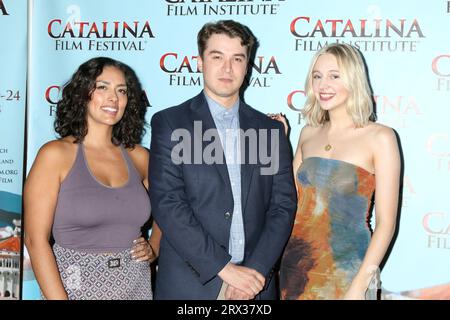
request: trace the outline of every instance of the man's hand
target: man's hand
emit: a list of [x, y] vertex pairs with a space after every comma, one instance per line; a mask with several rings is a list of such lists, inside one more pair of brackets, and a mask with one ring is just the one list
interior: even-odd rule
[[229, 285], [226, 292], [225, 296], [227, 299], [227, 292], [230, 297], [242, 297], [242, 299], [247, 299], [245, 298], [251, 299], [255, 297], [264, 287], [265, 282], [265, 278], [257, 271], [253, 269], [242, 266], [238, 266], [232, 263], [228, 263], [218, 274], [219, 276], [225, 283]]
[[227, 288], [225, 292], [225, 300], [248, 300], [255, 299], [253, 298], [257, 295], [251, 295], [253, 296], [248, 295], [244, 292], [229, 285], [227, 285]]

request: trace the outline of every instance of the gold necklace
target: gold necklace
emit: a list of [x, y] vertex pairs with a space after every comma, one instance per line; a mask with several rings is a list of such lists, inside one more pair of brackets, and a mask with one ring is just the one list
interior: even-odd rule
[[327, 132], [326, 134], [327, 144], [325, 145], [324, 150], [328, 152], [329, 151], [333, 148], [332, 147], [329, 141], [328, 134]]

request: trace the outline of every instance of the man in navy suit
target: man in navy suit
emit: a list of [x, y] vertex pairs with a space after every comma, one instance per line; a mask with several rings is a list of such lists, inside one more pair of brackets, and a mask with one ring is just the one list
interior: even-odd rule
[[153, 214], [162, 231], [158, 271], [156, 278], [155, 299], [277, 299], [276, 266], [290, 233], [296, 208], [296, 194], [292, 171], [292, 157], [282, 124], [253, 109], [240, 99], [239, 93], [248, 69], [249, 59], [255, 40], [248, 28], [232, 19], [204, 25], [197, 37], [199, 50], [198, 67], [203, 72], [204, 90], [198, 95], [177, 106], [160, 111], [154, 115], [151, 122], [152, 134], [149, 170], [151, 186], [149, 191]]

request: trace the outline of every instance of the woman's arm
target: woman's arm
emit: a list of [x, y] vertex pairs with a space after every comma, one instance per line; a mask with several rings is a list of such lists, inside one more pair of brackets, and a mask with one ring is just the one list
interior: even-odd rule
[[[141, 261], [150, 260], [148, 261], [153, 262], [159, 255], [160, 242], [162, 233], [159, 227], [153, 219], [152, 230], [149, 240], [145, 241], [142, 237], [136, 240], [135, 245], [133, 249], [134, 256]], [[148, 190], [149, 186], [148, 176], [149, 152], [144, 148], [140, 146], [136, 146], [134, 150], [130, 152], [130, 154], [136, 166], [142, 177], [142, 182], [145, 188]]]
[[59, 299], [64, 300], [68, 298], [63, 286], [54, 256], [49, 243], [49, 239], [53, 222], [55, 209], [60, 186], [61, 160], [63, 156], [58, 147], [58, 142], [50, 142], [41, 148], [31, 169], [25, 184], [24, 193], [24, 207], [25, 231], [24, 238], [25, 244], [29, 253], [34, 273], [44, 296], [47, 299]]
[[374, 163], [376, 184], [375, 193], [376, 224], [373, 235], [361, 266], [350, 287], [344, 298], [345, 299], [364, 299], [364, 295], [372, 278], [378, 270], [380, 264], [383, 259], [390, 244], [395, 231], [398, 205], [399, 190], [400, 170], [401, 165], [398, 144], [394, 133], [392, 129], [383, 126], [375, 133], [374, 146]]

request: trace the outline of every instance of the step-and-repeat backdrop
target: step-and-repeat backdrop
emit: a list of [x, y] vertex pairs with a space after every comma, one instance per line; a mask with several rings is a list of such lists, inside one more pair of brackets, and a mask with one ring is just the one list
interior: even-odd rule
[[[292, 127], [290, 139], [295, 148], [304, 121], [299, 112], [305, 102], [304, 83], [310, 61], [315, 52], [328, 43], [337, 42], [351, 43], [359, 48], [366, 60], [377, 106], [378, 121], [394, 128], [400, 139], [404, 162], [402, 206], [395, 243], [382, 272], [383, 297], [387, 299], [410, 298], [450, 298], [450, 211], [448, 200], [450, 169], [450, 135], [447, 123], [450, 116], [450, 43], [447, 38], [450, 27], [450, 2], [446, 0], [421, 1], [413, 0], [332, 1], [328, 0], [160, 0], [156, 1], [138, 0], [121, 1], [105, 0], [29, 0], [30, 17], [27, 107], [27, 173], [38, 150], [45, 142], [56, 138], [53, 128], [55, 109], [62, 86], [81, 63], [94, 56], [109, 56], [129, 64], [138, 73], [149, 101], [147, 120], [158, 111], [186, 100], [202, 89], [202, 76], [197, 67], [196, 34], [203, 24], [213, 20], [234, 19], [248, 25], [260, 42], [244, 99], [251, 105], [264, 112], [282, 112], [286, 114]], [[11, 169], [20, 171], [23, 122], [23, 79], [26, 65], [23, 52], [14, 50], [8, 63], [2, 62], [0, 86], [2, 95], [11, 95], [12, 102], [3, 97], [0, 101], [1, 108], [0, 179], [13, 179], [4, 173]], [[18, 46], [21, 38], [10, 39], [3, 28], [12, 29], [8, 19], [22, 19], [20, 26], [26, 25], [25, 12], [11, 14], [21, 1], [3, 0], [0, 15], [2, 46], [10, 51]], [[31, 270], [28, 257], [25, 251], [23, 294], [24, 299], [39, 299], [39, 290]], [[148, 147], [151, 133], [149, 129], [142, 143]], [[13, 158], [13, 165], [1, 162]], [[20, 188], [10, 193], [20, 194]], [[7, 184], [0, 182], [2, 191]], [[14, 110], [14, 116], [5, 112]]]
[[20, 295], [20, 258], [21, 236], [22, 188], [24, 161], [24, 138], [26, 90], [27, 56], [27, 0], [17, 0], [15, 1], [0, 1], [0, 299], [18, 299]]

